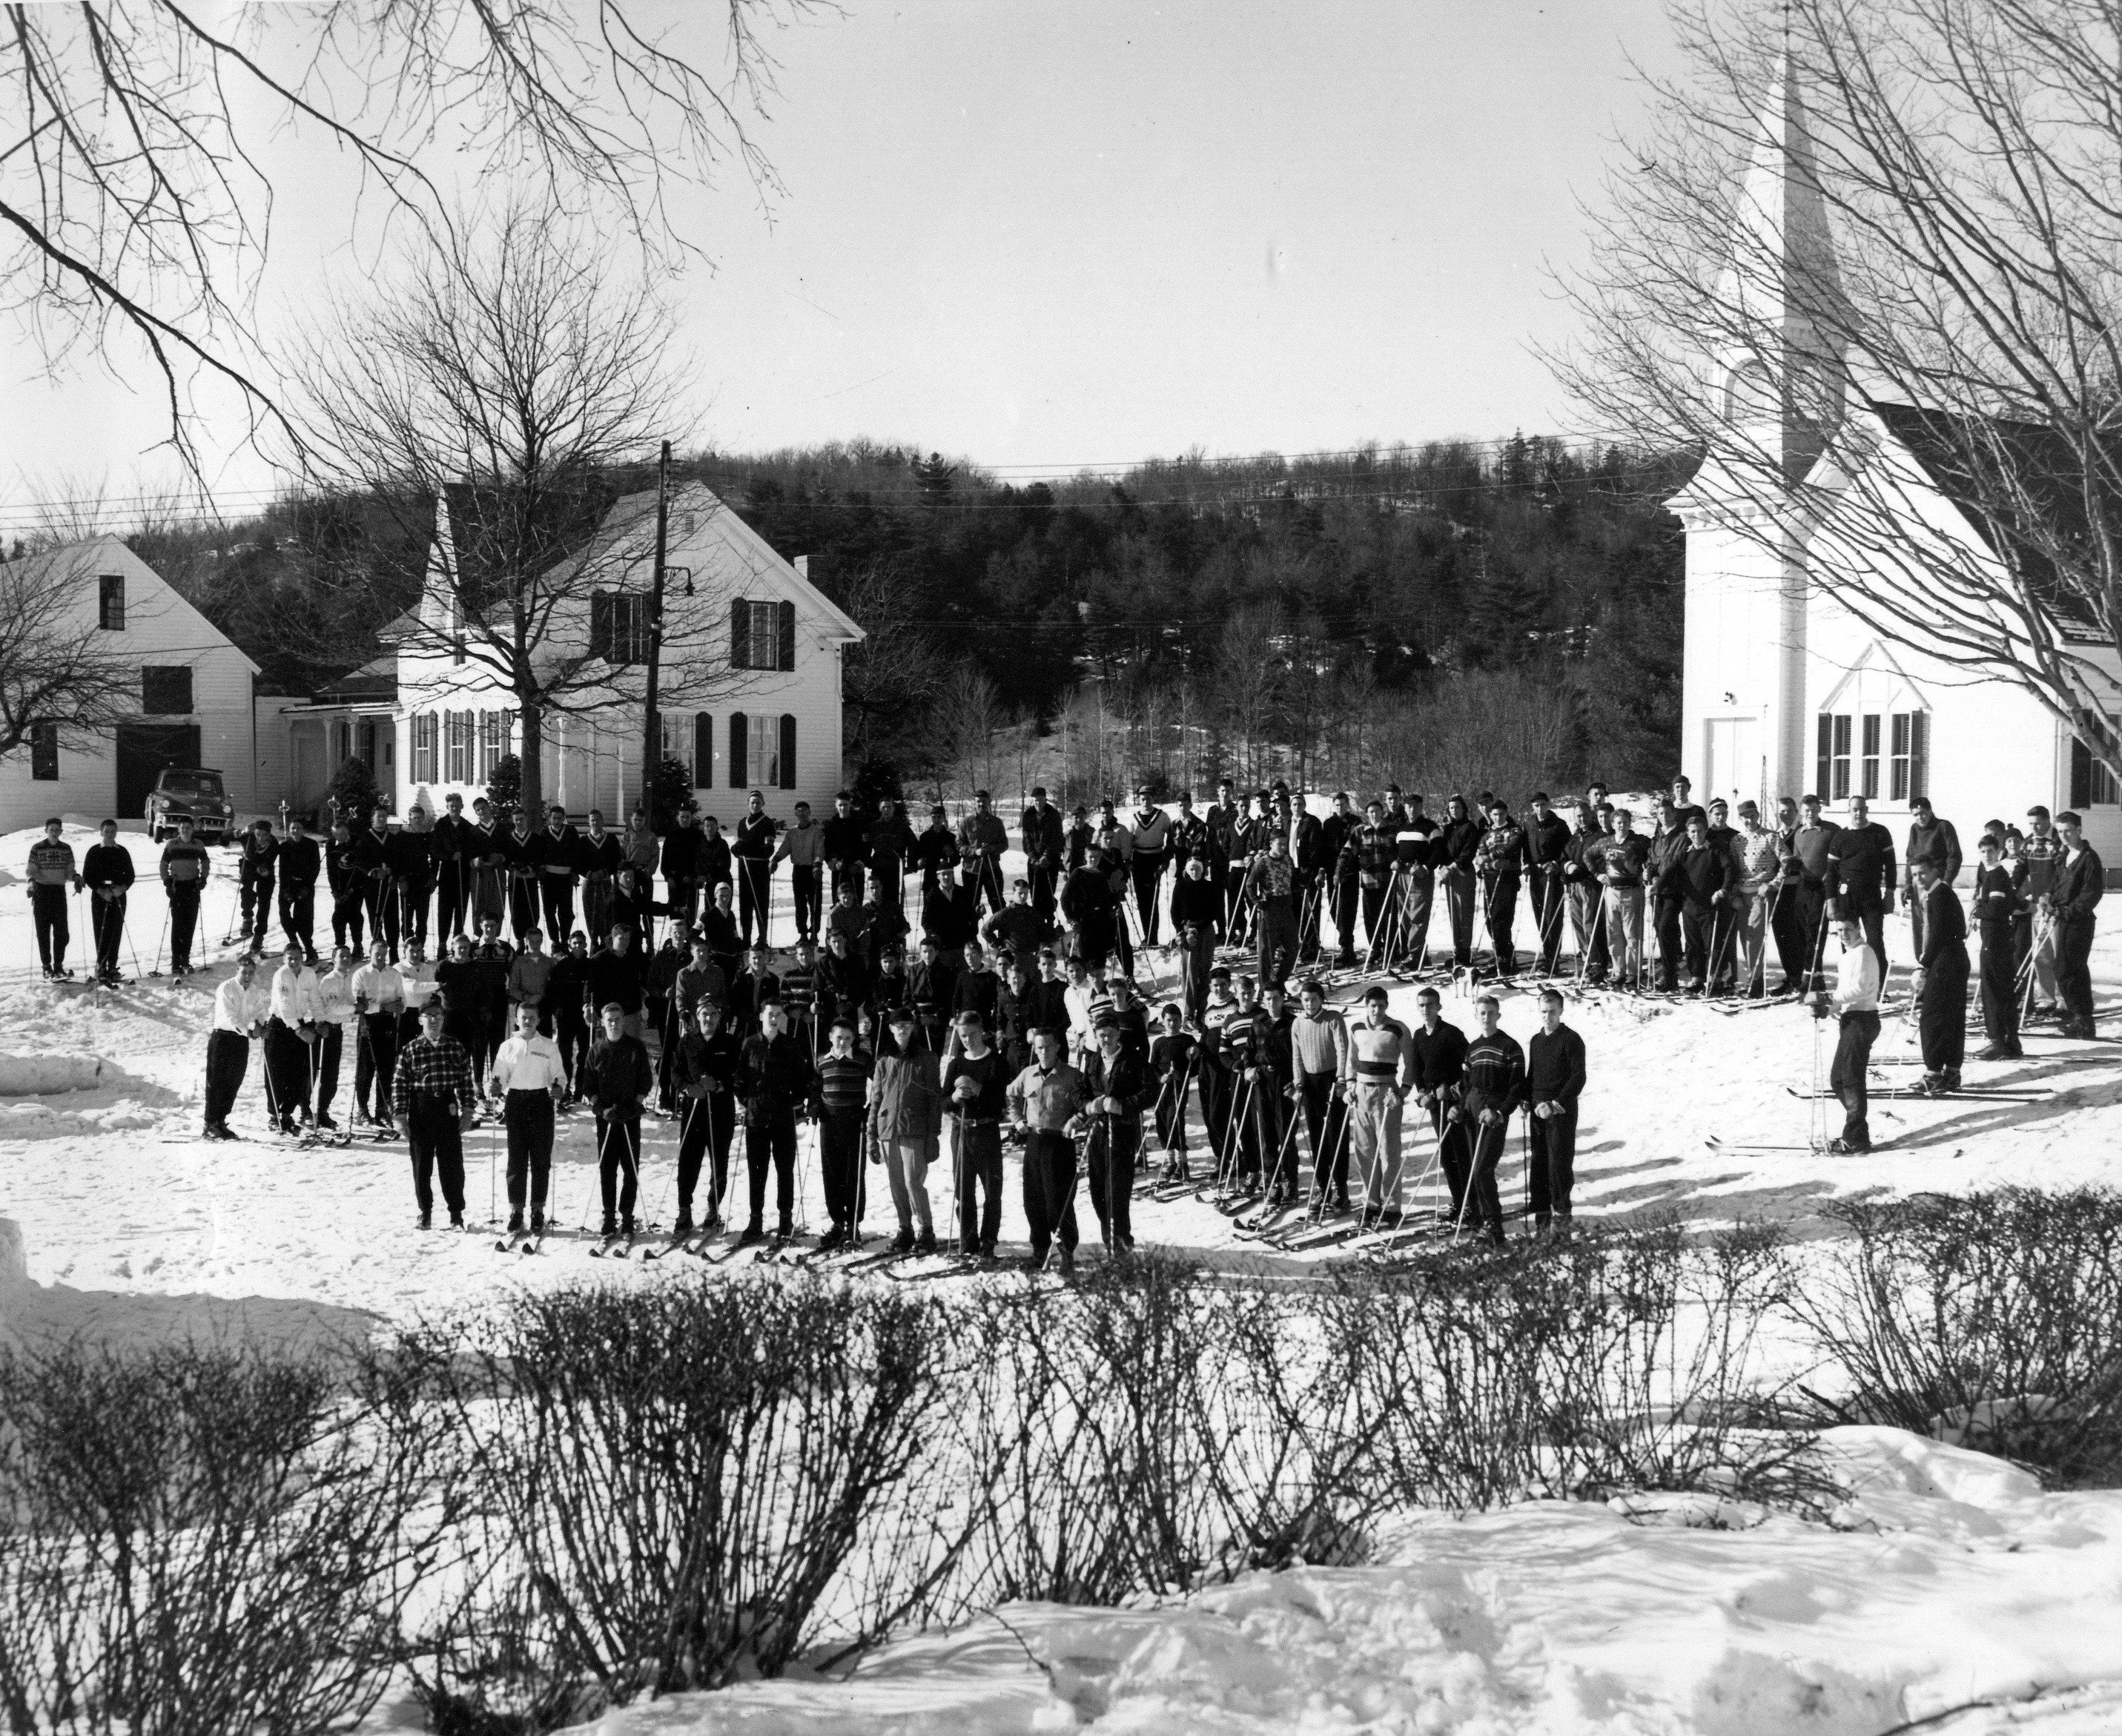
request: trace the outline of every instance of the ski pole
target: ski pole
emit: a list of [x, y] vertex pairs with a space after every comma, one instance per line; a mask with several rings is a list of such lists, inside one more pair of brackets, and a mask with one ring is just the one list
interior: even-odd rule
[[489, 1215], [487, 1224], [490, 1228], [498, 1219], [498, 1198], [496, 1185], [496, 1137], [494, 1125], [489, 1121]]

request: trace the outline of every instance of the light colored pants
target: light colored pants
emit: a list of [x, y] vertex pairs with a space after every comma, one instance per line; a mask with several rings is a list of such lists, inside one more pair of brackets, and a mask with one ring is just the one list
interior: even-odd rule
[[1399, 1206], [1402, 1191], [1402, 1102], [1391, 1085], [1360, 1083], [1349, 1130], [1354, 1149], [1356, 1177], [1360, 1185], [1365, 1207]]
[[924, 1184], [930, 1161], [922, 1144], [895, 1139], [886, 1147], [886, 1162], [890, 1194], [900, 1229], [916, 1228], [923, 1233], [932, 1231], [931, 1203]]
[[1617, 981], [1633, 985], [1641, 974], [1644, 893], [1640, 887], [1606, 887], [1605, 902], [1611, 974]]

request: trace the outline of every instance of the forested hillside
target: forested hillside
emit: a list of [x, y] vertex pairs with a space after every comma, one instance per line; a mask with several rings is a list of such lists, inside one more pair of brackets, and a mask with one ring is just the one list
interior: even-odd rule
[[[849, 758], [887, 762], [914, 788], [1058, 780], [1081, 796], [1134, 779], [1201, 784], [1221, 769], [1326, 784], [1520, 787], [1597, 773], [1620, 784], [1656, 780], [1668, 772], [1677, 746], [1682, 538], [1660, 503], [1684, 475], [1680, 461], [1518, 438], [1290, 459], [1168, 461], [1058, 484], [1016, 485], [971, 465], [867, 442], [757, 455], [704, 452], [682, 463], [788, 556], [809, 555], [811, 576], [872, 633], [847, 669]], [[309, 499], [227, 529], [145, 531], [133, 540], [285, 686], [298, 691], [376, 654], [373, 629], [412, 601], [423, 554], [403, 513], [372, 502]], [[648, 479], [609, 477], [615, 494]]]

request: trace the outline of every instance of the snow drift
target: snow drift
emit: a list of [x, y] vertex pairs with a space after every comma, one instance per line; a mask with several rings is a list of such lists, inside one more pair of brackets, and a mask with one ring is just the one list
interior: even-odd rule
[[26, 1053], [0, 1053], [0, 1097], [42, 1095], [94, 1089], [100, 1083], [103, 1061], [93, 1055]]

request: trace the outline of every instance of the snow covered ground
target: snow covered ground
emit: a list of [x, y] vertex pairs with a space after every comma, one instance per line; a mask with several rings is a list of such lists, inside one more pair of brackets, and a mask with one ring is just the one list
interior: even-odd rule
[[[633, 1708], [606, 1718], [608, 1736], [716, 1730], [1208, 1730], [1880, 1732], [1977, 1699], [2026, 1701], [1928, 1726], [1955, 1732], [2027, 1728], [2061, 1735], [2122, 1729], [2122, 1495], [2045, 1496], [1995, 1462], [1881, 1430], [1837, 1434], [1856, 1493], [1833, 1528], [1762, 1514], [1692, 1512], [1647, 1528], [1603, 1509], [1545, 1503], [1475, 1519], [1410, 1517], [1372, 1565], [1260, 1575], [1168, 1608], [1119, 1611], [1013, 1607], [961, 1631], [914, 1638], [870, 1658], [848, 1682], [782, 1682]], [[112, 992], [43, 985], [21, 877], [30, 833], [0, 837], [0, 1073], [41, 1085], [51, 1056], [93, 1058], [61, 1070], [86, 1088], [0, 1097], [0, 1216], [20, 1225], [30, 1284], [0, 1282], [0, 1337], [81, 1331], [124, 1341], [198, 1329], [304, 1342], [484, 1308], [512, 1285], [674, 1282], [695, 1262], [597, 1264], [564, 1242], [534, 1260], [496, 1256], [488, 1235], [418, 1234], [404, 1148], [196, 1142], [209, 998], [232, 959], [233, 859], [221, 852], [202, 927], [210, 967], [183, 984], [152, 977]], [[1817, 1107], [1793, 1095], [1823, 1083], [1832, 1034], [1792, 1007], [1725, 1014], [1704, 1006], [1592, 1000], [1569, 1010], [1590, 1049], [1577, 1209], [1586, 1216], [1669, 1208], [1705, 1223], [1766, 1215], [1818, 1234], [1822, 1204], [1838, 1195], [2117, 1182], [2122, 1047], [2031, 1036], [2025, 1061], [1968, 1068], [1969, 1083], [2031, 1088], [2033, 1102], [1874, 1102], [1875, 1153], [1829, 1160], [1807, 1149]], [[1205, 1203], [1137, 1204], [1137, 1236], [1232, 1263], [1260, 1259]], [[596, 1210], [590, 1128], [564, 1123], [556, 1163], [556, 1218], [580, 1224]], [[152, 964], [166, 914], [151, 845], [129, 830], [140, 873], [129, 924], [142, 969]], [[646, 1139], [643, 1215], [669, 1219], [675, 1141], [668, 1124], [652, 1123]], [[480, 1224], [500, 1205], [494, 1133], [468, 1139], [470, 1217]], [[2092, 964], [2107, 1029], [2122, 980], [2122, 928], [2106, 924]], [[1886, 1079], [1913, 1078], [1914, 1036], [1891, 1018], [1877, 1055]], [[255, 1136], [264, 1121], [255, 1060], [234, 1125]], [[1538, 1023], [1535, 1000], [1522, 993], [1507, 1000], [1503, 1024], [1522, 1041]], [[1003, 1241], [1023, 1239], [1012, 1158]], [[1430, 1139], [1410, 1129], [1409, 1174], [1428, 1167]], [[85, 972], [90, 948], [83, 910], [69, 957]], [[823, 1218], [814, 1162], [807, 1167], [809, 1218]], [[1516, 1135], [1503, 1174], [1507, 1197], [1520, 1186]], [[1397, 989], [1391, 1010], [1412, 1020], [1414, 990]], [[1473, 1008], [1448, 999], [1445, 1015], [1471, 1029]], [[1906, 934], [1893, 924], [1888, 949], [1905, 964]], [[1170, 974], [1160, 956], [1141, 968], [1162, 987]], [[69, 825], [77, 854], [94, 835]]]

